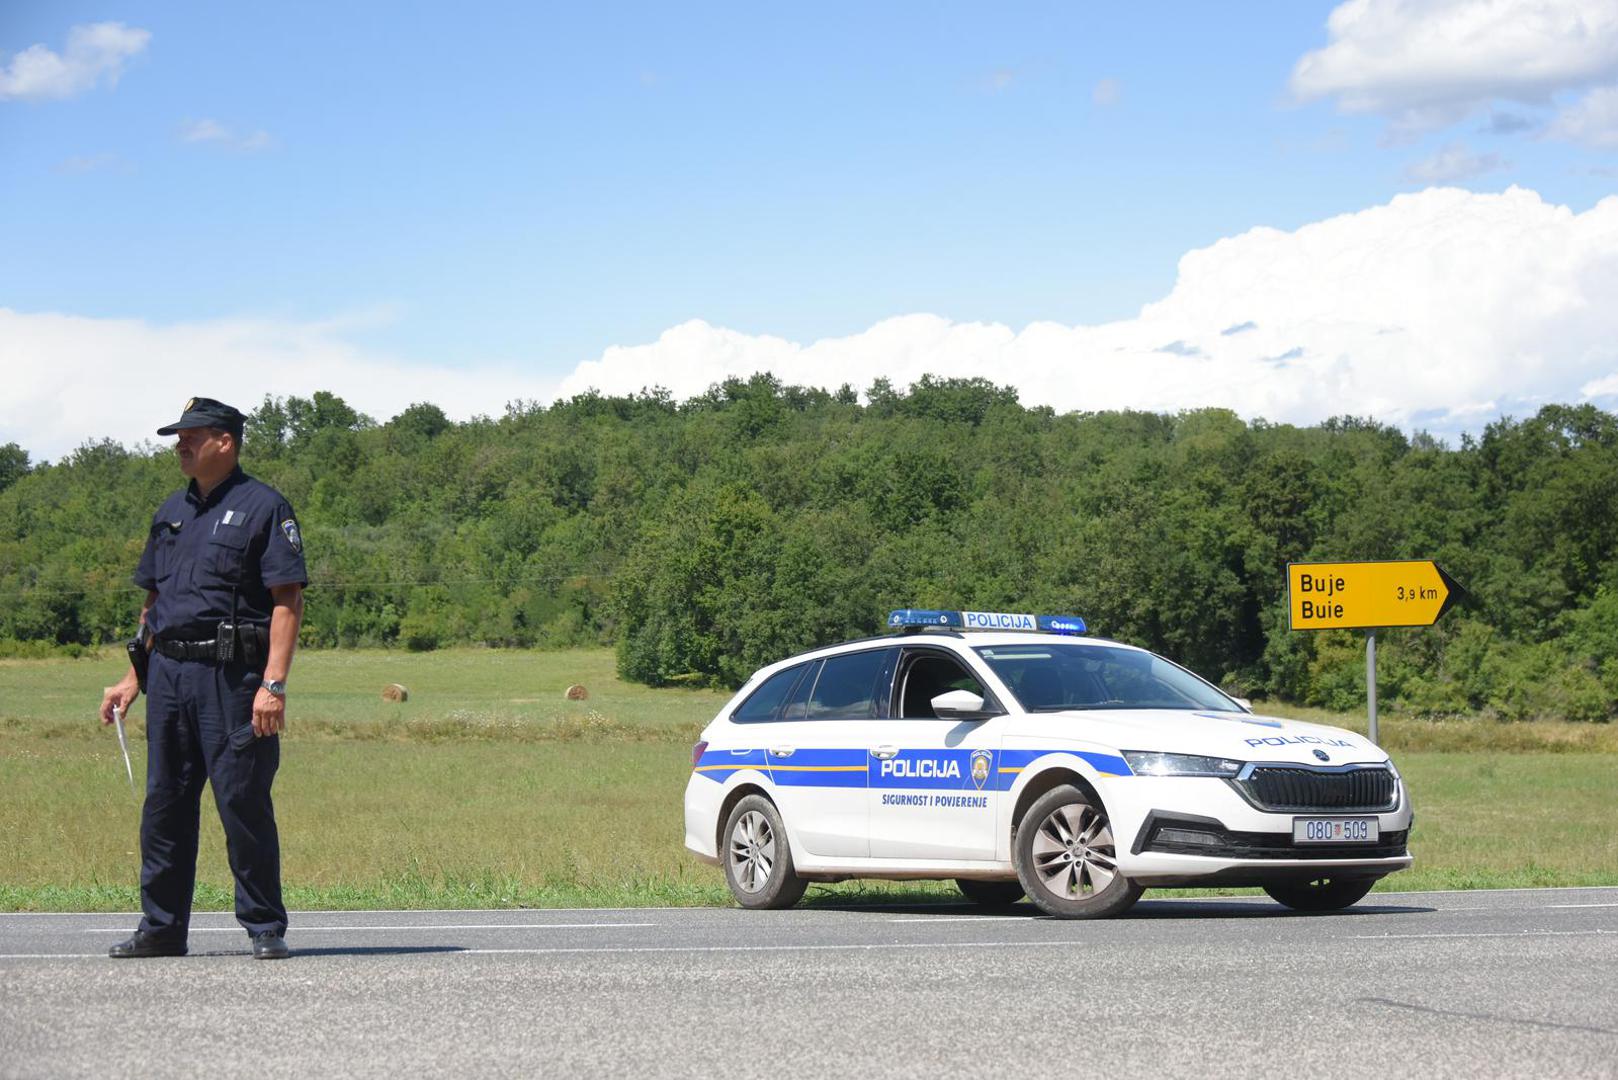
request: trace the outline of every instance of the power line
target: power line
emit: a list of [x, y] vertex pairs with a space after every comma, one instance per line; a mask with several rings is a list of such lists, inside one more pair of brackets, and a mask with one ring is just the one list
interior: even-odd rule
[[[613, 581], [613, 574], [559, 574], [517, 578], [493, 577], [450, 579], [386, 579], [371, 581], [312, 581], [306, 587], [307, 591], [345, 590], [366, 588], [379, 590], [430, 587], [451, 588], [478, 585], [562, 584], [576, 582], [583, 584]], [[146, 590], [133, 584], [101, 587], [40, 585], [0, 590], [0, 597], [18, 600], [31, 595], [76, 596], [128, 593], [143, 594]]]

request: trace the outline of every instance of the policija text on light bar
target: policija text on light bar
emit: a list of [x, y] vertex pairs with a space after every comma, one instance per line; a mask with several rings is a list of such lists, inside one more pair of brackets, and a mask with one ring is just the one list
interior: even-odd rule
[[891, 612], [887, 621], [888, 628], [910, 631], [931, 627], [941, 627], [958, 630], [1034, 631], [1060, 634], [1081, 635], [1086, 633], [1086, 625], [1080, 617], [1069, 615], [1041, 615], [1024, 613], [985, 612], [918, 609], [899, 609]]

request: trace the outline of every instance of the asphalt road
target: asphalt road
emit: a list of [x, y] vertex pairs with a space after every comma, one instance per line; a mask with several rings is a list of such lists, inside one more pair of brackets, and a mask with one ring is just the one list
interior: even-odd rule
[[0, 1077], [545, 1075], [758, 1076], [1166, 1075], [1171, 1076], [1618, 1076], [1618, 889], [1378, 894], [1342, 915], [1300, 916], [1263, 900], [1145, 900], [1125, 918], [1099, 923], [1054, 922], [1025, 906], [991, 917], [963, 907], [804, 908], [783, 912], [678, 909], [296, 913], [290, 961], [255, 962], [229, 916], [198, 916], [188, 958], [113, 962], [103, 953], [134, 926], [133, 915], [0, 915]]

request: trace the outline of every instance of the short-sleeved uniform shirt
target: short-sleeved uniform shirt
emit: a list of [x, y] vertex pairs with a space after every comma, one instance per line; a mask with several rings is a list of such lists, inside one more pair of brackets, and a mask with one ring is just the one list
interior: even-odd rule
[[267, 625], [273, 609], [272, 586], [308, 583], [300, 532], [292, 508], [277, 491], [243, 473], [239, 466], [204, 499], [194, 481], [168, 498], [157, 511], [133, 581], [158, 595], [146, 618], [152, 634], [170, 640], [206, 640], [214, 637], [218, 624], [232, 617], [233, 594], [237, 621]]

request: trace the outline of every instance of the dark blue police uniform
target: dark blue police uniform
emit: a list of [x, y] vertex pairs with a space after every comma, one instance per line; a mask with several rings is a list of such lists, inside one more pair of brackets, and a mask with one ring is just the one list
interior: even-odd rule
[[226, 836], [229, 862], [234, 877], [236, 917], [249, 934], [285, 933], [288, 919], [281, 892], [279, 843], [270, 791], [279, 763], [279, 736], [256, 737], [251, 724], [254, 698], [261, 682], [264, 654], [251, 664], [239, 646], [234, 659], [223, 663], [201, 643], [217, 641], [219, 624], [232, 621], [267, 631], [273, 607], [271, 586], [308, 583], [300, 533], [291, 507], [280, 494], [237, 468], [203, 499], [195, 482], [170, 497], [157, 512], [135, 578], [136, 584], [158, 594], [146, 617], [147, 630], [156, 638], [147, 679], [148, 788], [141, 821], [143, 931], [161, 940], [183, 941], [187, 933], [194, 886], [202, 787], [210, 781]]

